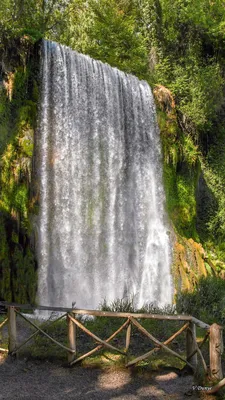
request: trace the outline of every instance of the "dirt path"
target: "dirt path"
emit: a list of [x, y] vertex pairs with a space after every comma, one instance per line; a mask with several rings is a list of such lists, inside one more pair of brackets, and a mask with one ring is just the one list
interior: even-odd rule
[[[121, 370], [89, 368], [79, 367], [67, 368], [48, 362], [37, 362], [25, 360], [15, 360], [9, 357], [4, 360], [3, 356], [0, 360], [0, 400], [20, 400], [24, 399], [35, 400], [67, 400], [71, 399], [88, 400], [137, 400], [141, 399], [156, 400], [183, 400], [189, 396], [193, 400], [199, 399], [199, 394], [196, 392], [191, 393], [193, 382], [193, 376], [179, 377], [175, 372], [151, 373], [134, 374], [131, 370]], [[212, 399], [212, 396], [207, 396], [208, 400]]]
[[[187, 398], [194, 400], [206, 398], [208, 400], [215, 400], [215, 396], [202, 396], [200, 392], [192, 391], [193, 383], [193, 376], [189, 375], [183, 376], [179, 376], [177, 372], [170, 370], [162, 372], [150, 371], [144, 371], [137, 373], [136, 369], [129, 369], [102, 365], [102, 368], [93, 367], [75, 366], [72, 368], [63, 367], [59, 362], [40, 361], [28, 358], [23, 358], [15, 359], [11, 357], [6, 357], [0, 352], [0, 400], [68, 400], [72, 399], [87, 400], [176, 400], [183, 400]], [[18, 338], [21, 342], [27, 338], [32, 332], [27, 324], [18, 318], [17, 323], [17, 332]], [[2, 332], [2, 337], [5, 341], [8, 335], [7, 327], [5, 326]]]

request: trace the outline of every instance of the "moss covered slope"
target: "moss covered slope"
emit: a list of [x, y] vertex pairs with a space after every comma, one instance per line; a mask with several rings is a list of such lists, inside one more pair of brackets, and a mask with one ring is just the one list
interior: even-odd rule
[[[32, 168], [34, 133], [37, 116], [38, 88], [38, 65], [34, 47], [30, 46], [26, 40], [22, 39], [16, 43], [12, 41], [5, 44], [4, 61], [1, 73], [2, 79], [0, 91], [0, 193], [0, 297], [7, 301], [26, 302], [34, 302], [36, 293], [36, 265], [32, 240], [31, 214], [35, 212], [31, 194]], [[12, 60], [9, 56], [12, 51], [17, 56]]]

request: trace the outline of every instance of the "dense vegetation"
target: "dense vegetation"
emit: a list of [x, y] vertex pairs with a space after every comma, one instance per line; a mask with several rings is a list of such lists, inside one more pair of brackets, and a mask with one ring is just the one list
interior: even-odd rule
[[168, 212], [176, 235], [174, 258], [174, 268], [177, 288], [193, 289], [201, 275], [223, 275], [225, 259], [225, 187], [223, 183], [225, 176], [225, 129], [223, 125], [225, 110], [224, 102], [225, 46], [225, 9], [223, 0], [47, 0], [2, 0], [0, 6], [0, 52], [2, 81], [0, 107], [0, 189], [0, 230], [1, 234], [0, 255], [0, 296], [8, 300], [33, 301], [35, 296], [35, 263], [30, 230], [34, 220], [35, 201], [31, 188], [32, 135], [35, 128], [38, 88], [34, 71], [31, 66], [31, 45], [43, 37], [60, 42], [148, 81], [154, 90], [162, 141], [164, 161], [164, 178]]
[[34, 252], [31, 240], [31, 235], [32, 231], [30, 217], [30, 212], [34, 213], [31, 198], [31, 169], [33, 150], [33, 132], [36, 122], [37, 100], [38, 90], [35, 84], [36, 66], [33, 59], [32, 63], [27, 56], [26, 67], [20, 65], [21, 59], [19, 58], [17, 67], [15, 71], [9, 72], [7, 81], [1, 90], [0, 115], [0, 128], [1, 132], [0, 141], [1, 170], [0, 181], [1, 188], [0, 201], [0, 233], [1, 237], [0, 246], [0, 297], [4, 298], [10, 301], [14, 300], [19, 302], [34, 301], [36, 289], [36, 266]]

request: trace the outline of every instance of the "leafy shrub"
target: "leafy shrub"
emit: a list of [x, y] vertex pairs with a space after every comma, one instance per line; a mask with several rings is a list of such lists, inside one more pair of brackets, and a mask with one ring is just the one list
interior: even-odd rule
[[177, 312], [180, 313], [190, 314], [202, 320], [207, 323], [211, 323], [216, 322], [220, 324], [225, 324], [225, 280], [221, 278], [211, 276], [209, 277], [202, 277], [197, 284], [195, 290], [192, 292], [185, 291], [178, 294], [177, 299]]

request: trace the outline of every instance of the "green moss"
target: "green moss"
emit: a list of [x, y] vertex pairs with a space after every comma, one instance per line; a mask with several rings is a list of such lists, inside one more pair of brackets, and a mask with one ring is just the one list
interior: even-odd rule
[[34, 78], [33, 83], [32, 98], [35, 105], [37, 106], [37, 105], [39, 98], [39, 90], [37, 81]]
[[190, 171], [181, 169], [180, 171], [176, 169], [170, 164], [164, 163], [164, 183], [167, 202], [166, 201], [167, 209], [168, 213], [172, 221], [176, 231], [182, 236], [186, 237], [190, 237], [197, 238], [196, 227], [196, 200], [195, 196], [196, 186], [196, 179], [197, 171]]
[[0, 246], [0, 267], [1, 265], [0, 272], [0, 296], [1, 298], [5, 298], [5, 300], [10, 301], [12, 300], [11, 283], [10, 257], [10, 251], [9, 246], [7, 242], [7, 238], [5, 229], [4, 224], [4, 220], [2, 216], [0, 214], [0, 235], [1, 239]]
[[37, 278], [35, 268], [35, 263], [34, 256], [29, 248], [27, 249], [25, 255], [22, 249], [17, 245], [12, 256], [13, 268], [13, 273], [12, 280], [14, 301], [19, 302], [17, 303], [23, 304], [27, 302], [34, 304], [35, 300], [36, 290], [36, 284]]
[[198, 162], [200, 154], [200, 152], [197, 145], [195, 145], [191, 136], [183, 134], [182, 139], [182, 153], [184, 162], [186, 162], [189, 166], [191, 168], [195, 166]]
[[167, 124], [167, 117], [166, 113], [161, 110], [158, 107], [157, 112], [157, 119], [160, 129], [161, 132], [164, 132], [166, 130]]
[[0, 274], [1, 278], [0, 289], [0, 296], [6, 300], [11, 301], [11, 300], [23, 303], [34, 302], [37, 282], [36, 269], [36, 264], [33, 250], [31, 247], [30, 233], [30, 217], [35, 206], [35, 202], [31, 204], [30, 198], [31, 188], [31, 171], [33, 151], [33, 139], [37, 116], [38, 85], [37, 85], [35, 72], [37, 68], [36, 61], [30, 58], [25, 68], [20, 66], [15, 66], [15, 72], [10, 75], [11, 83], [11, 93], [9, 97], [7, 92], [3, 89], [0, 90], [0, 125], [2, 129], [0, 143], [0, 222], [1, 238], [3, 238], [0, 243]]
[[[177, 118], [174, 113], [166, 113], [158, 109], [157, 114], [161, 133], [163, 152], [163, 172], [167, 211], [177, 236], [177, 243], [174, 248], [174, 266], [173, 271], [176, 290], [184, 289], [193, 290], [201, 275], [215, 275], [225, 277], [225, 249], [224, 245], [225, 219], [224, 215], [225, 203], [225, 191], [224, 187], [225, 171], [225, 153], [224, 146], [225, 132], [224, 128], [217, 124], [218, 129], [215, 133], [214, 143], [210, 145], [210, 150], [207, 154], [195, 143], [191, 134], [183, 131], [179, 128]], [[197, 247], [202, 243], [202, 251], [197, 251]]]

